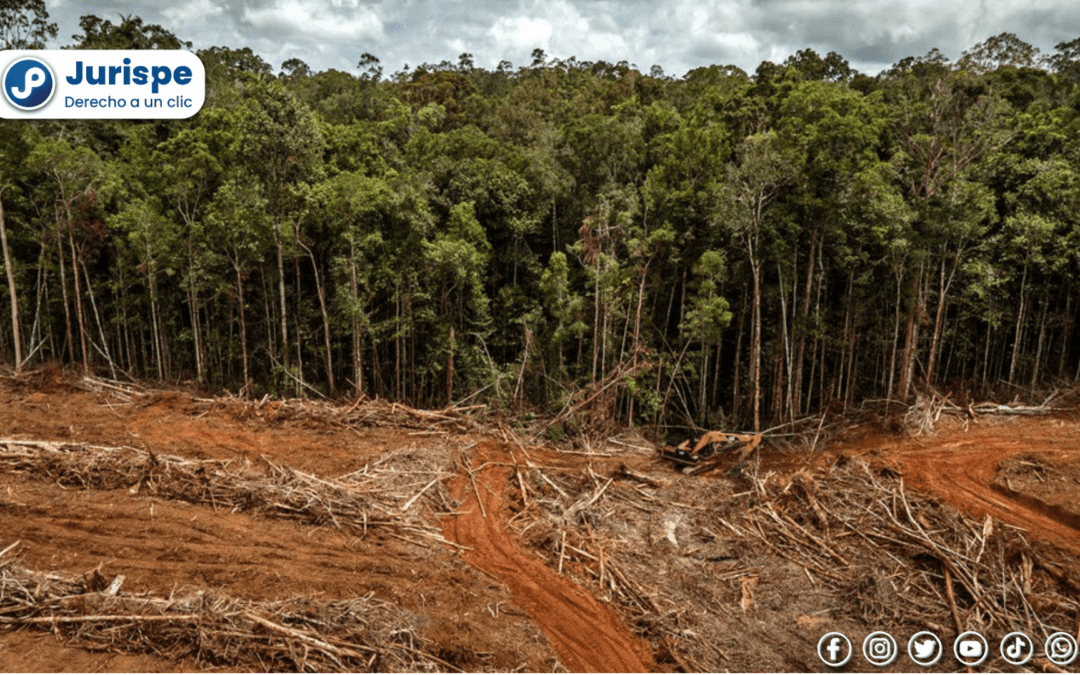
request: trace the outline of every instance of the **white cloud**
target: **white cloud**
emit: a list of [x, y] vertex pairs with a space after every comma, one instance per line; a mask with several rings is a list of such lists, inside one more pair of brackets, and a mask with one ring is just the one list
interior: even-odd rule
[[495, 50], [517, 52], [524, 48], [536, 48], [547, 49], [553, 31], [551, 23], [544, 19], [536, 19], [525, 16], [499, 18], [487, 33], [495, 42]]
[[935, 46], [951, 58], [989, 37], [1008, 31], [1052, 54], [1054, 44], [1080, 36], [1080, 12], [1075, 11], [1075, 0], [980, 0], [976, 3], [946, 0], [405, 0], [171, 0], [164, 3], [147, 0], [95, 0], [92, 4], [67, 0], [45, 0], [52, 19], [60, 24], [59, 44], [69, 44], [82, 14], [93, 13], [116, 22], [121, 14], [139, 16], [147, 23], [161, 23], [197, 48], [218, 45], [249, 47], [273, 65], [293, 56], [303, 59], [315, 70], [330, 68], [353, 70], [360, 53], [367, 51], [379, 56], [388, 75], [407, 63], [454, 61], [461, 52], [473, 53], [477, 65], [491, 69], [504, 58], [519, 66], [530, 64], [532, 49], [539, 47], [553, 58], [616, 62], [625, 60], [645, 70], [655, 63], [677, 77], [693, 68], [714, 64], [734, 64], [752, 73], [764, 58], [779, 62], [799, 49], [812, 48], [821, 55], [834, 50], [871, 74], [906, 56], [921, 56]]
[[[506, 58], [522, 66], [531, 62], [531, 51], [536, 48], [544, 49], [550, 58], [564, 59], [574, 56], [580, 61], [626, 61], [641, 64], [655, 57], [658, 49], [648, 41], [652, 31], [650, 12], [641, 12], [641, 3], [577, 3], [565, 0], [520, 5], [514, 14], [497, 18], [486, 32], [485, 39], [475, 51], [480, 60], [495, 63]], [[641, 67], [648, 68], [650, 61]]]
[[314, 0], [279, 0], [273, 4], [259, 8], [245, 8], [241, 19], [262, 37], [271, 37], [275, 34], [284, 34], [294, 38], [299, 35], [322, 42], [348, 42], [366, 40], [378, 40], [383, 34], [383, 25], [381, 19], [370, 8], [357, 6], [350, 2], [336, 2], [329, 8], [325, 2]]
[[176, 29], [183, 29], [197, 23], [203, 23], [212, 18], [222, 14], [225, 9], [210, 0], [189, 0], [178, 6], [166, 7], [162, 12], [170, 25]]

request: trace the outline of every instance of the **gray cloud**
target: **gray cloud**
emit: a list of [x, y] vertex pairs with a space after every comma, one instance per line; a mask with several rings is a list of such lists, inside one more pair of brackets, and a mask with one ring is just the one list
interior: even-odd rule
[[370, 52], [381, 58], [386, 73], [427, 62], [456, 61], [460, 53], [471, 52], [477, 65], [493, 69], [504, 58], [518, 66], [529, 65], [533, 48], [543, 48], [549, 57], [631, 62], [646, 70], [655, 63], [678, 76], [697, 66], [732, 63], [752, 73], [763, 60], [781, 61], [799, 49], [810, 48], [821, 54], [836, 50], [859, 69], [873, 74], [906, 56], [921, 56], [936, 46], [950, 59], [986, 38], [1008, 31], [1052, 54], [1054, 45], [1080, 36], [1080, 14], [1068, 0], [1033, 0], [1022, 5], [1006, 0], [982, 0], [977, 4], [948, 0], [550, 0], [404, 0], [179, 0], [163, 5], [146, 0], [106, 1], [88, 4], [65, 0], [46, 0], [52, 19], [60, 24], [60, 43], [66, 45], [78, 30], [79, 15], [91, 13], [116, 21], [120, 15], [136, 15], [151, 23], [160, 23], [199, 48], [217, 45], [251, 48], [276, 68], [286, 59], [299, 57], [316, 70], [332, 68], [354, 72], [361, 53]]

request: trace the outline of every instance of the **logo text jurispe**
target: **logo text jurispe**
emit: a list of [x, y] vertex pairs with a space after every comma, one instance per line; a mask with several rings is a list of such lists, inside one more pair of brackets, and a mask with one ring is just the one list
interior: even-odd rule
[[[156, 94], [159, 90], [159, 86], [174, 83], [182, 86], [191, 82], [192, 70], [185, 65], [173, 69], [168, 66], [155, 66], [149, 67], [140, 65], [131, 68], [131, 58], [123, 58], [123, 65], [100, 66], [90, 67], [85, 67], [85, 80], [88, 85], [118, 85], [117, 77], [121, 78], [120, 83], [125, 84], [145, 85], [150, 82], [152, 92]], [[84, 77], [83, 61], [75, 62], [75, 74], [65, 78], [68, 83], [74, 85], [82, 84]]]

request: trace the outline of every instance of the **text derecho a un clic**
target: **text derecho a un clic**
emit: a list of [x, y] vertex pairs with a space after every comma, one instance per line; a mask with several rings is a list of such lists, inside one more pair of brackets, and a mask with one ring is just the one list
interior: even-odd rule
[[[83, 83], [85, 74], [85, 83], [91, 85], [115, 85], [121, 83], [125, 85], [143, 85], [150, 84], [152, 93], [157, 94], [160, 86], [172, 83], [185, 86], [191, 82], [192, 72], [188, 66], [180, 66], [174, 69], [167, 66], [136, 66], [132, 69], [130, 58], [124, 58], [121, 65], [89, 67], [84, 68], [82, 61], [76, 61], [74, 75], [70, 75], [65, 78], [69, 84], [78, 85]], [[163, 100], [159, 97], [79, 97], [65, 96], [65, 108], [76, 108], [158, 108], [162, 107], [175, 108], [188, 108], [193, 106], [192, 99], [181, 96], [176, 96]]]

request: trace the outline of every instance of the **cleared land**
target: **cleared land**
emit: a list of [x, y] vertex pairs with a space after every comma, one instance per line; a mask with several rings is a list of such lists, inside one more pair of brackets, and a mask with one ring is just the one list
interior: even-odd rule
[[[499, 425], [453, 410], [427, 413], [376, 401], [344, 405], [196, 397], [180, 391], [151, 391], [44, 370], [0, 384], [0, 668], [7, 671], [112, 670], [694, 670], [823, 670], [814, 648], [824, 631], [842, 630], [857, 642], [874, 629], [904, 636], [929, 628], [948, 640], [962, 628], [999, 636], [1022, 629], [1038, 640], [1055, 630], [1080, 630], [1080, 537], [1074, 504], [1080, 491], [1080, 422], [1070, 413], [1038, 417], [981, 416], [918, 439], [855, 427], [822, 452], [765, 447], [748, 462], [730, 458], [705, 475], [685, 476], [660, 461], [644, 440], [628, 434], [587, 452], [560, 451], [507, 434]], [[911, 670], [904, 655], [886, 670]], [[988, 667], [1015, 670], [993, 658]]]

